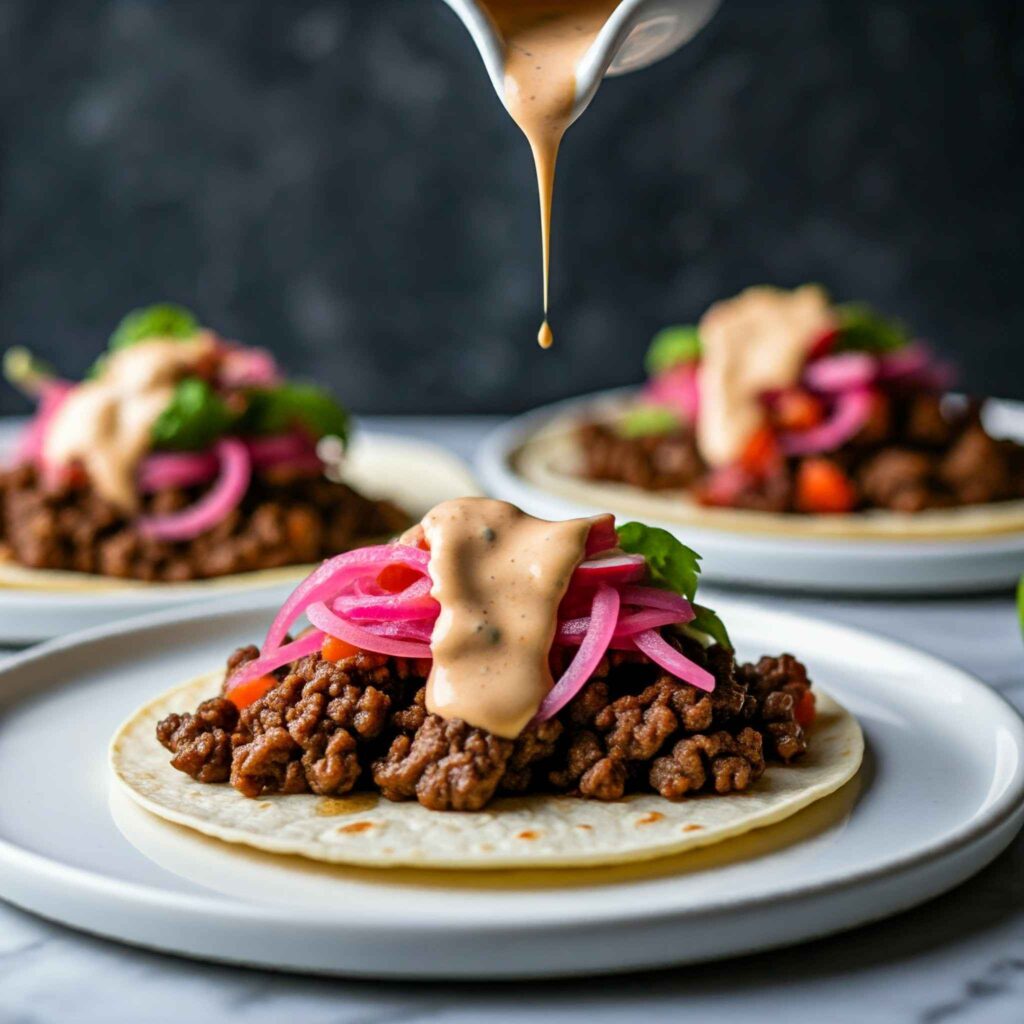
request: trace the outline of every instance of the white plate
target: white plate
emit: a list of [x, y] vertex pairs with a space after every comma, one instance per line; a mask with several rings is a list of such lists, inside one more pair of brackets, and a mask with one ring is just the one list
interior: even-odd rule
[[[766, 534], [758, 535], [644, 518], [674, 533], [702, 554], [704, 579], [712, 582], [774, 588], [783, 587], [827, 592], [916, 593], [985, 591], [1014, 584], [1024, 570], [1024, 532], [969, 540], [870, 540], [858, 538], [801, 538]], [[512, 457], [526, 442], [556, 418], [582, 416], [592, 404], [626, 396], [634, 389], [622, 389], [555, 403], [511, 420], [488, 435], [479, 446], [476, 461], [477, 475], [486, 491], [542, 517], [561, 518], [615, 511], [544, 490], [515, 472]], [[988, 422], [1000, 435], [1024, 438], [1024, 402], [992, 401]]]
[[[276, 569], [269, 580], [257, 572], [249, 581], [241, 577], [181, 584], [151, 584], [103, 580], [103, 590], [81, 592], [0, 586], [0, 643], [29, 643], [146, 612], [172, 608], [239, 593], [271, 595], [280, 602], [308, 570], [298, 567], [293, 571]], [[480, 492], [467, 466], [448, 451], [431, 443], [384, 434], [359, 432], [346, 457], [345, 480], [370, 497], [391, 499], [418, 518], [439, 501]], [[0, 423], [0, 464], [11, 447], [20, 422]]]
[[228, 846], [149, 816], [125, 798], [113, 800], [106, 756], [108, 740], [121, 719], [151, 696], [222, 661], [229, 650], [262, 634], [273, 608], [242, 609], [237, 598], [233, 608], [177, 611], [51, 643], [0, 668], [0, 891], [1, 896], [25, 908], [96, 934], [201, 958], [350, 975], [486, 978], [614, 971], [715, 958], [824, 935], [896, 912], [944, 891], [980, 869], [1008, 844], [1024, 818], [1024, 723], [1002, 698], [962, 671], [907, 648], [853, 630], [729, 601], [720, 604], [743, 656], [790, 648], [806, 659], [815, 678], [859, 717], [868, 740], [868, 757], [859, 776], [838, 793], [785, 822], [720, 846], [645, 865], [561, 872], [470, 875], [332, 867]]

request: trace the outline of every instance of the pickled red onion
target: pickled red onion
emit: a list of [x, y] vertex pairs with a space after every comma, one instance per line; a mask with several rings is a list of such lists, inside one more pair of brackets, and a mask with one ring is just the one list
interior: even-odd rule
[[592, 584], [597, 582], [628, 583], [642, 579], [646, 571], [646, 560], [642, 555], [621, 553], [591, 559], [580, 564], [573, 574], [573, 582]]
[[312, 630], [296, 640], [279, 647], [271, 653], [262, 655], [256, 659], [245, 664], [235, 671], [227, 681], [225, 692], [229, 693], [238, 686], [251, 680], [275, 671], [282, 666], [319, 650], [325, 634], [319, 630]]
[[390, 638], [360, 627], [334, 613], [321, 601], [310, 605], [306, 610], [307, 616], [312, 624], [328, 634], [362, 649], [390, 656], [419, 659], [431, 659], [431, 650], [428, 644], [418, 643]]
[[69, 382], [58, 380], [48, 380], [42, 386], [39, 404], [35, 415], [27, 425], [19, 437], [13, 453], [13, 461], [15, 465], [41, 462], [44, 443], [49, 426], [57, 412], [75, 386]]
[[334, 597], [346, 582], [371, 574], [375, 577], [385, 566], [398, 563], [427, 572], [429, 553], [421, 549], [401, 544], [388, 544], [362, 548], [336, 556], [325, 561], [296, 588], [281, 607], [265, 637], [264, 652], [278, 647], [292, 624], [310, 604]]
[[820, 424], [805, 431], [780, 434], [779, 443], [782, 450], [786, 455], [804, 455], [834, 450], [855, 436], [871, 415], [875, 393], [866, 389], [850, 391], [837, 396], [831, 415]]
[[189, 540], [209, 530], [224, 520], [239, 504], [247, 491], [251, 475], [251, 463], [244, 443], [235, 438], [222, 438], [215, 443], [214, 452], [220, 464], [219, 476], [211, 490], [192, 506], [175, 513], [140, 518], [137, 525], [140, 533], [147, 538], [168, 541]]
[[589, 626], [578, 650], [566, 670], [545, 697], [534, 719], [543, 722], [550, 718], [569, 702], [590, 678], [607, 651], [616, 627], [620, 605], [620, 593], [606, 584], [601, 584], [596, 591], [591, 611]]
[[805, 383], [814, 390], [829, 393], [842, 392], [865, 387], [875, 379], [879, 370], [879, 360], [870, 354], [862, 352], [847, 352], [828, 356], [809, 363], [805, 368], [803, 376]]
[[311, 455], [316, 457], [315, 448], [306, 437], [295, 433], [247, 438], [246, 442], [254, 468], [258, 469], [307, 458]]
[[610, 514], [602, 514], [592, 518], [590, 531], [585, 544], [585, 556], [589, 558], [599, 553], [618, 547], [618, 538], [615, 527], [615, 516]]
[[161, 452], [149, 455], [139, 465], [137, 480], [139, 489], [143, 493], [175, 488], [187, 488], [207, 482], [217, 476], [218, 460], [212, 452]]
[[715, 689], [716, 681], [713, 675], [696, 664], [664, 640], [662, 636], [654, 630], [646, 630], [631, 638], [636, 647], [652, 661], [659, 665], [672, 675], [706, 692], [711, 692]]
[[643, 390], [643, 399], [649, 403], [668, 407], [678, 412], [687, 420], [691, 421], [696, 418], [699, 408], [700, 395], [697, 363], [693, 362], [673, 368], [651, 379]]

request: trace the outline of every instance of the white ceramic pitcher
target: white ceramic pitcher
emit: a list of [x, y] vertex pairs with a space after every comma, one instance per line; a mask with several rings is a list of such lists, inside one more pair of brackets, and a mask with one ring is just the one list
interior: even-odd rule
[[[591, 101], [603, 76], [623, 73], [647, 66], [666, 56], [691, 39], [708, 21], [719, 5], [719, 0], [622, 0], [576, 68], [576, 101], [572, 116], [574, 121]], [[492, 84], [500, 99], [505, 103], [504, 64], [503, 45], [485, 11], [473, 0], [445, 0], [465, 25], [481, 55]]]

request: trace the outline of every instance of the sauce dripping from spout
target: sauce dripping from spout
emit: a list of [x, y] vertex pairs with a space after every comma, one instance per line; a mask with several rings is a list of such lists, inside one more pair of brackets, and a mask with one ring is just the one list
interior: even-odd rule
[[431, 593], [441, 606], [431, 640], [433, 662], [426, 693], [427, 710], [448, 719], [456, 718], [505, 738], [516, 738], [534, 716], [553, 684], [548, 658], [557, 626], [557, 612], [573, 572], [583, 559], [592, 521], [586, 518], [553, 523], [531, 517], [507, 502], [481, 498], [464, 498], [444, 502], [428, 512], [421, 525], [430, 548]]
[[536, 337], [540, 346], [546, 349], [554, 343], [548, 318], [551, 212], [557, 154], [564, 132], [572, 121], [576, 98], [576, 67], [618, 5], [619, 0], [480, 0], [480, 5], [489, 15], [505, 45], [505, 100], [508, 111], [529, 142], [534, 159], [539, 193], [542, 248], [544, 319]]

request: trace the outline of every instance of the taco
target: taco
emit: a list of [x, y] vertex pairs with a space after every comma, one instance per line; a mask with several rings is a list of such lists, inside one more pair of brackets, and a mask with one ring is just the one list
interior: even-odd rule
[[712, 306], [695, 326], [670, 327], [656, 335], [647, 356], [648, 383], [638, 396], [593, 406], [587, 417], [558, 420], [526, 444], [516, 460], [520, 473], [535, 484], [575, 498], [670, 520], [740, 530], [858, 536], [969, 536], [1024, 530], [1024, 444], [992, 435], [985, 423], [985, 402], [947, 395], [953, 372], [900, 325], [861, 305], [834, 305], [818, 286], [806, 285], [791, 291], [758, 286]]
[[9, 377], [38, 400], [38, 411], [18, 441], [11, 467], [0, 471], [0, 546], [6, 566], [0, 566], [0, 583], [56, 589], [77, 589], [91, 582], [126, 580], [166, 583], [229, 577], [312, 563], [374, 537], [388, 536], [409, 524], [407, 513], [387, 502], [371, 500], [333, 476], [349, 437], [349, 416], [330, 394], [320, 387], [286, 380], [269, 352], [224, 340], [178, 306], [160, 305], [129, 313], [111, 336], [108, 350], [80, 384], [62, 380], [23, 350], [11, 350], [4, 363]]
[[[469, 497], [439, 504], [395, 543], [361, 549], [326, 561], [293, 592], [273, 621], [261, 647], [245, 647], [232, 653], [224, 670], [172, 690], [132, 715], [114, 738], [110, 757], [116, 778], [140, 804], [159, 815], [224, 840], [322, 860], [386, 866], [487, 867], [605, 863], [654, 857], [718, 841], [783, 819], [844, 785], [859, 767], [864, 743], [855, 719], [810, 683], [805, 666], [789, 653], [738, 663], [725, 627], [711, 609], [695, 601], [700, 557], [665, 531], [602, 516], [554, 523], [536, 519], [502, 501]], [[292, 639], [290, 633], [304, 614], [311, 625]]]

